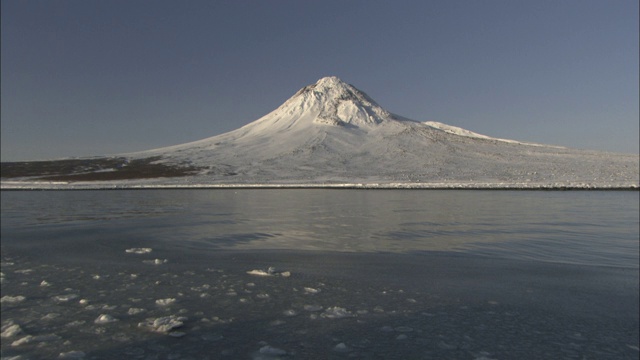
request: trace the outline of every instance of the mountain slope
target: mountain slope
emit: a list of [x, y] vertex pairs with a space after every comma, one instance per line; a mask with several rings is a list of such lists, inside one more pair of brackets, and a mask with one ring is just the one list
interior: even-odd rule
[[188, 169], [173, 178], [145, 179], [146, 184], [289, 184], [390, 183], [459, 185], [482, 184], [489, 186], [544, 187], [585, 187], [638, 187], [638, 155], [615, 154], [580, 150], [494, 138], [437, 122], [418, 122], [388, 112], [363, 92], [335, 77], [326, 77], [311, 85], [304, 87], [271, 113], [234, 131], [190, 143], [135, 153], [120, 155], [130, 161], [146, 161], [147, 166], [160, 166], [174, 174], [180, 173], [174, 169]]

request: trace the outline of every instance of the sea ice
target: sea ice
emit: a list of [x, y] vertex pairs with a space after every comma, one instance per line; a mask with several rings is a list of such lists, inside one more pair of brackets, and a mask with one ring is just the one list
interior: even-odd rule
[[61, 338], [57, 335], [53, 334], [47, 334], [43, 335], [35, 336], [29, 335], [25, 336], [11, 343], [12, 346], [19, 346], [25, 344], [36, 342], [45, 342], [56, 341], [60, 339]]
[[71, 351], [67, 352], [64, 352], [59, 354], [58, 358], [61, 359], [80, 359], [84, 358], [86, 354], [84, 352], [80, 351]]
[[344, 343], [338, 343], [333, 349], [334, 351], [339, 352], [346, 352], [350, 351], [350, 348]]
[[124, 250], [126, 253], [139, 254], [146, 254], [152, 252], [152, 248], [132, 248]]
[[254, 270], [256, 269], [248, 271], [247, 270], [247, 274], [258, 276], [271, 276], [274, 274], [271, 274], [263, 270]]
[[21, 333], [22, 331], [21, 327], [17, 324], [12, 324], [5, 327], [3, 325], [2, 330], [1, 337], [4, 338], [8, 338], [13, 337]]
[[117, 319], [110, 315], [106, 314], [101, 314], [99, 317], [94, 320], [94, 323], [99, 324], [105, 324], [114, 322], [118, 321]]
[[78, 295], [76, 294], [65, 294], [61, 295], [58, 295], [53, 297], [53, 300], [57, 302], [67, 302], [74, 299], [78, 297]]
[[145, 309], [139, 308], [129, 308], [127, 314], [130, 315], [135, 315], [146, 311]]
[[277, 272], [275, 268], [276, 267], [270, 267], [265, 271], [266, 270], [256, 269], [245, 272], [248, 274], [258, 276], [273, 276], [290, 277], [291, 275], [292, 274], [288, 271], [282, 272]]
[[11, 346], [17, 347], [34, 341], [34, 337], [32, 335], [28, 335], [12, 342]]
[[168, 298], [164, 299], [159, 299], [154, 302], [159, 306], [168, 306], [176, 302], [176, 299], [174, 298]]
[[173, 329], [181, 327], [187, 319], [186, 317], [180, 317], [173, 315], [169, 315], [171, 316], [156, 318], [149, 318], [142, 322], [137, 325], [140, 327], [146, 328], [151, 331], [161, 333], [169, 333]]
[[153, 265], [159, 265], [167, 263], [169, 261], [166, 259], [156, 259], [152, 260], [143, 260], [143, 263]]
[[289, 317], [298, 315], [298, 314], [295, 310], [291, 309], [287, 309], [289, 310], [286, 310], [282, 313], [286, 316], [290, 316]]
[[323, 307], [319, 305], [304, 305], [304, 310], [311, 312], [315, 312], [319, 311], [323, 309]]
[[6, 295], [7, 296], [2, 296], [2, 298], [0, 298], [0, 303], [14, 304], [17, 303], [24, 301], [26, 299], [24, 296], [20, 295], [16, 296], [12, 296]]
[[321, 315], [323, 318], [336, 319], [337, 319], [355, 316], [352, 313], [343, 308], [339, 307], [330, 307], [325, 310]]
[[287, 353], [285, 350], [277, 348], [268, 345], [264, 345], [266, 346], [261, 347], [259, 351], [260, 354], [267, 355], [277, 356], [282, 355], [286, 355]]

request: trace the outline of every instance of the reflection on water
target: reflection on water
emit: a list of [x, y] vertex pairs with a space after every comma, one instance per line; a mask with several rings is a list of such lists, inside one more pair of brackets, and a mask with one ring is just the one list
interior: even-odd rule
[[38, 359], [272, 359], [279, 358], [322, 359], [530, 359], [547, 358], [593, 358], [638, 359], [638, 192], [560, 192], [320, 190], [240, 190], [172, 191], [2, 192], [1, 320], [0, 359]]
[[[421, 191], [413, 190], [380, 191], [376, 190], [160, 190], [148, 191], [11, 192], [2, 194], [2, 221], [3, 233], [25, 228], [47, 232], [50, 239], [58, 239], [61, 244], [86, 241], [88, 233], [106, 238], [121, 236], [149, 242], [162, 242], [175, 248], [218, 249], [310, 250], [360, 252], [468, 251], [491, 256], [601, 265], [638, 266], [638, 192]], [[66, 229], [59, 235], [55, 229]]]

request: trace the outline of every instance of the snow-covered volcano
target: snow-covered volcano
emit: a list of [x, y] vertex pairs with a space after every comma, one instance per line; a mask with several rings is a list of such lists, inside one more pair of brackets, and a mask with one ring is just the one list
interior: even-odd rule
[[164, 164], [188, 164], [202, 168], [200, 174], [189, 180], [199, 183], [272, 184], [367, 183], [512, 184], [556, 186], [587, 184], [614, 185], [638, 184], [638, 156], [578, 150], [494, 138], [437, 122], [420, 122], [389, 113], [363, 92], [335, 77], [325, 77], [311, 85], [304, 87], [271, 113], [236, 130], [195, 142], [127, 155], [136, 158], [160, 156]]
[[[420, 122], [390, 113], [363, 92], [335, 77], [326, 77], [301, 89], [274, 111], [234, 131], [190, 143], [117, 156], [123, 162], [111, 171], [120, 171], [127, 163], [144, 165], [174, 171], [167, 177], [154, 178], [136, 173], [135, 181], [125, 180], [118, 185], [178, 185], [182, 186], [228, 184], [288, 185], [377, 184], [384, 187], [408, 186], [413, 187], [541, 187], [638, 187], [639, 156], [631, 154], [617, 154], [580, 150], [494, 138], [437, 122]], [[123, 171], [118, 179], [127, 179]]]

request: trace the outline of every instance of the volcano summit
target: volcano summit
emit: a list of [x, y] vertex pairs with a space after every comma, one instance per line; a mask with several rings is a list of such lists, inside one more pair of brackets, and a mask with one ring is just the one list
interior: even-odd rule
[[[637, 188], [639, 180], [639, 155], [619, 154], [574, 149], [494, 138], [437, 122], [420, 122], [389, 113], [363, 92], [335, 77], [325, 77], [299, 91], [271, 113], [234, 131], [190, 143], [140, 152], [100, 158], [66, 160], [32, 163], [3, 163], [3, 188], [27, 186], [125, 187], [254, 186], [352, 186], [375, 187], [582, 188]], [[47, 173], [37, 171], [38, 166], [48, 168]], [[144, 171], [134, 171], [141, 166]]]

